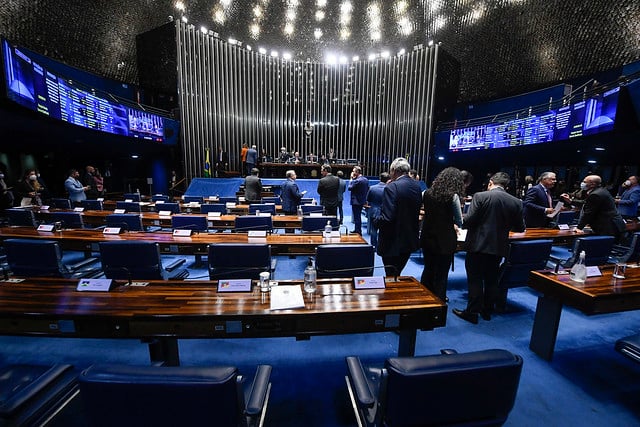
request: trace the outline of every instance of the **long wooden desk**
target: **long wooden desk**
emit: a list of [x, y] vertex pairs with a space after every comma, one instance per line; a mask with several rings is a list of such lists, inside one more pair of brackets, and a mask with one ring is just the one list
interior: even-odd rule
[[189, 237], [174, 237], [171, 232], [127, 232], [117, 235], [104, 235], [101, 230], [78, 229], [55, 232], [40, 232], [30, 227], [1, 227], [0, 232], [0, 239], [15, 238], [24, 238], [58, 240], [64, 249], [97, 252], [99, 242], [106, 241], [124, 241], [128, 240], [158, 242], [162, 253], [198, 255], [206, 255], [208, 251], [208, 245], [212, 243], [269, 243], [273, 255], [306, 255], [315, 253], [315, 249], [318, 245], [330, 243], [335, 244], [369, 244], [362, 236], [357, 234], [345, 235], [333, 238], [325, 238], [320, 234], [271, 234], [264, 237], [248, 237], [248, 233], [202, 233], [194, 234]]
[[[446, 325], [447, 306], [412, 277], [400, 277], [396, 283], [392, 277], [387, 279], [386, 289], [354, 290], [351, 279], [320, 279], [315, 297], [305, 297], [305, 308], [270, 311], [270, 293], [261, 293], [256, 285], [250, 293], [219, 293], [213, 281], [152, 282], [146, 287], [125, 286], [127, 282], [118, 282], [118, 286], [109, 292], [76, 292], [77, 281], [61, 279], [28, 279], [20, 283], [0, 282], [0, 334], [60, 337], [117, 338], [154, 339], [150, 347], [151, 362], [163, 362], [170, 365], [179, 365], [177, 338], [237, 338], [292, 337], [302, 339], [322, 335], [396, 331], [399, 335], [398, 355], [414, 355], [417, 330], [429, 330]], [[279, 281], [280, 285], [301, 285], [301, 281]]]
[[530, 343], [531, 350], [546, 360], [552, 360], [563, 305], [567, 305], [578, 309], [588, 315], [610, 313], [640, 309], [640, 268], [627, 268], [624, 280], [612, 278], [613, 266], [601, 266], [602, 276], [587, 278], [585, 283], [573, 282], [568, 275], [555, 275], [550, 272], [542, 271], [532, 271], [529, 277], [528, 286], [542, 293], [538, 299]]
[[[260, 172], [260, 176], [264, 177], [281, 178], [285, 178], [286, 172], [288, 170], [294, 170], [299, 178], [321, 178], [320, 172], [322, 164], [318, 163], [286, 163], [264, 162], [259, 165]], [[334, 163], [330, 165], [334, 174], [336, 174], [338, 170], [342, 170], [347, 178], [355, 165]]]

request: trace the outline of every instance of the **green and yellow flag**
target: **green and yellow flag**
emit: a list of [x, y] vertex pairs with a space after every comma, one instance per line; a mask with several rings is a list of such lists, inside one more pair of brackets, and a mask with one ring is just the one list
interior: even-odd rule
[[206, 155], [205, 159], [204, 172], [204, 177], [206, 178], [210, 178], [211, 176], [211, 169], [209, 153], [209, 148], [206, 148], [205, 151]]

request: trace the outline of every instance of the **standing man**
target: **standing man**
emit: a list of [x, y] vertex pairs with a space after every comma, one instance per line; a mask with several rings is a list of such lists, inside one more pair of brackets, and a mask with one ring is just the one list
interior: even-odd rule
[[350, 198], [352, 209], [352, 218], [355, 225], [353, 233], [362, 234], [362, 220], [361, 216], [363, 207], [366, 203], [366, 199], [369, 187], [367, 178], [362, 175], [362, 170], [360, 166], [354, 166], [351, 174], [351, 178], [348, 189], [350, 190], [351, 194]]
[[79, 172], [75, 169], [70, 169], [68, 178], [65, 181], [64, 186], [68, 193], [70, 201], [74, 204], [79, 204], [83, 200], [87, 199], [85, 192], [87, 190], [89, 190], [90, 186], [83, 186], [81, 182], [78, 180], [79, 176]]
[[396, 158], [390, 165], [390, 179], [384, 188], [382, 204], [379, 215], [374, 221], [375, 225], [379, 229], [377, 252], [382, 258], [385, 268], [386, 276], [397, 276], [401, 274], [411, 254], [419, 248], [419, 217], [422, 200], [422, 194], [419, 184], [408, 175], [411, 168], [409, 162], [404, 158]]
[[340, 180], [338, 192], [338, 203], [337, 207], [339, 219], [339, 224], [342, 225], [344, 220], [344, 212], [343, 208], [344, 194], [346, 190], [347, 184], [346, 180], [344, 178], [344, 173], [340, 169], [337, 173], [337, 176]]
[[248, 150], [246, 154], [246, 174], [249, 175], [251, 174], [251, 170], [256, 166], [258, 158], [258, 153], [256, 147], [256, 145], [252, 145]]
[[526, 192], [523, 202], [523, 213], [525, 224], [527, 228], [547, 227], [552, 219], [546, 216], [554, 212], [553, 203], [551, 195], [551, 189], [556, 185], [556, 174], [552, 172], [543, 172], [538, 179], [538, 184], [530, 187]]
[[224, 151], [222, 146], [218, 146], [218, 149], [215, 162], [216, 177], [225, 177], [227, 168], [228, 168], [228, 164], [229, 160], [228, 153]]
[[370, 187], [368, 193], [367, 198], [368, 208], [367, 212], [368, 224], [368, 229], [370, 236], [370, 242], [372, 246], [377, 247], [378, 243], [378, 229], [375, 225], [375, 220], [379, 215], [383, 200], [384, 189], [390, 178], [389, 172], [382, 172], [379, 177], [380, 181], [376, 184]]
[[98, 193], [96, 189], [94, 177], [95, 173], [95, 168], [89, 164], [85, 169], [85, 173], [82, 178], [82, 185], [89, 188], [86, 191], [86, 198], [91, 199], [97, 199]]
[[326, 215], [337, 216], [338, 198], [338, 194], [341, 181], [338, 177], [332, 175], [332, 169], [330, 165], [326, 164], [321, 166], [321, 172], [322, 178], [318, 181], [317, 192], [320, 197], [320, 203], [324, 208]]
[[507, 255], [509, 246], [509, 231], [523, 232], [525, 228], [522, 204], [521, 200], [507, 193], [505, 189], [510, 179], [509, 175], [503, 172], [498, 172], [490, 177], [487, 186], [487, 190], [474, 195], [468, 213], [464, 219], [463, 227], [468, 229], [465, 245], [466, 253], [465, 266], [467, 275], [468, 291], [468, 301], [466, 309], [462, 310], [454, 308], [453, 312], [456, 316], [477, 325], [479, 313], [486, 320], [490, 320], [495, 305], [499, 297], [498, 286], [498, 272], [500, 263], [503, 257]]
[[[298, 187], [295, 181], [297, 177], [294, 170], [287, 170], [286, 175], [287, 179], [283, 185], [281, 190], [282, 210], [285, 215], [297, 215], [297, 208], [301, 199], [306, 192], [307, 191], [300, 192]], [[287, 231], [292, 232], [287, 229]]]
[[632, 175], [622, 184], [625, 189], [620, 198], [616, 198], [615, 202], [617, 206], [617, 210], [624, 219], [635, 219], [638, 215], [638, 209], [640, 201], [640, 185], [638, 185], [638, 176]]
[[261, 201], [262, 184], [259, 175], [259, 169], [255, 168], [251, 168], [251, 175], [246, 176], [244, 183], [244, 193], [246, 202], [251, 203], [260, 203]]

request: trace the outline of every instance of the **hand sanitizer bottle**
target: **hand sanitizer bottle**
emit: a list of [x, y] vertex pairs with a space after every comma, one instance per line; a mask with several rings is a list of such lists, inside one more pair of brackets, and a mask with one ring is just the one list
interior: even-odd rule
[[331, 238], [332, 228], [330, 221], [328, 220], [324, 228], [323, 235], [324, 238]]
[[313, 263], [313, 258], [309, 257], [307, 266], [304, 271], [304, 292], [311, 294], [315, 292], [317, 287], [316, 278], [317, 277], [315, 267]]
[[570, 276], [571, 280], [578, 282], [585, 282], [587, 276], [587, 272], [585, 262], [585, 258], [586, 256], [585, 251], [581, 251], [579, 256], [579, 260], [573, 265], [570, 271]]

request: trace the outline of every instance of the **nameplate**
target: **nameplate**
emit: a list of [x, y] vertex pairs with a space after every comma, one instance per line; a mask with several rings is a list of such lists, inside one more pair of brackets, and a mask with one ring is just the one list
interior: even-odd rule
[[103, 201], [106, 200], [102, 197], [95, 199], [99, 201]]
[[121, 228], [119, 227], [107, 227], [103, 229], [103, 234], [106, 235], [115, 235], [120, 234], [121, 230]]
[[112, 279], [80, 279], [80, 280], [77, 286], [77, 291], [93, 291], [108, 292], [110, 289], [113, 282]]
[[323, 213], [321, 212], [311, 212], [310, 211], [309, 216], [314, 217], [319, 217], [323, 216]]
[[243, 202], [246, 201], [246, 198], [242, 196], [239, 196], [238, 199], [239, 202]]
[[20, 283], [25, 281], [27, 279], [19, 278], [7, 278], [6, 280], [2, 280], [1, 282], [6, 283]]
[[268, 217], [272, 216], [272, 213], [271, 212], [267, 212], [263, 213], [262, 212], [257, 215], [258, 216], [264, 217]]
[[163, 204], [166, 202], [163, 200], [159, 200], [155, 202], [156, 205]]
[[598, 266], [587, 266], [586, 270], [587, 272], [587, 277], [595, 277], [602, 276], [602, 274]]
[[358, 290], [365, 289], [385, 289], [385, 281], [384, 277], [380, 276], [371, 276], [369, 277], [354, 277], [354, 289]]
[[561, 230], [570, 230], [570, 226], [567, 224], [558, 224], [558, 229]]
[[175, 229], [177, 230], [173, 230], [173, 236], [176, 237], [187, 237], [191, 236], [192, 232], [192, 230], [188, 229]]
[[208, 212], [207, 214], [208, 218], [218, 218], [218, 220], [221, 216], [221, 212]]
[[158, 215], [162, 217], [170, 217], [172, 213], [172, 211], [168, 211], [162, 210], [158, 212]]
[[42, 205], [41, 207], [40, 205], [40, 210], [49, 210], [49, 207], [51, 206], [47, 205]]
[[217, 288], [218, 292], [249, 292], [252, 290], [252, 286], [251, 279], [236, 279], [232, 280], [219, 280]]
[[42, 224], [38, 226], [37, 231], [50, 232], [54, 231], [55, 225], [51, 224]]
[[234, 202], [228, 202], [225, 204], [226, 208], [234, 208], [236, 207], [236, 203]]
[[123, 214], [125, 213], [125, 209], [115, 209], [114, 212], [116, 214]]
[[266, 233], [267, 234], [266, 230], [251, 230], [249, 231], [248, 232], [248, 237], [266, 237]]
[[84, 210], [84, 208], [82, 207], [76, 207], [72, 210], [75, 212], [83, 212]]
[[130, 203], [134, 202], [133, 201], [133, 199], [126, 199], [123, 201]]

